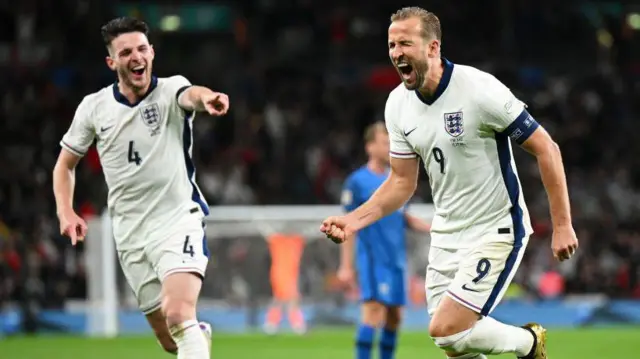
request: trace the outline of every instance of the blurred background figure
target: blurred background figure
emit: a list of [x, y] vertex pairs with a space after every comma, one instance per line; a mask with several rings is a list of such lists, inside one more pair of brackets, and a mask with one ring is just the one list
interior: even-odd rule
[[275, 334], [279, 328], [283, 314], [285, 310], [289, 324], [294, 331], [299, 334], [303, 334], [306, 330], [306, 325], [303, 313], [300, 307], [300, 294], [298, 288], [298, 284], [300, 268], [300, 260], [303, 252], [305, 239], [301, 236], [297, 234], [284, 234], [277, 233], [270, 235], [267, 239], [271, 259], [270, 280], [273, 296], [273, 301], [266, 314], [264, 329], [267, 334]]

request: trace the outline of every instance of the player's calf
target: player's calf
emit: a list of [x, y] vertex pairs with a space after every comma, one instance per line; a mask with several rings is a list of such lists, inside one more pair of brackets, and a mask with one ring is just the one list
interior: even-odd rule
[[159, 309], [147, 314], [146, 315], [147, 320], [151, 327], [161, 347], [167, 352], [173, 354], [177, 354], [177, 350], [178, 348], [169, 331], [165, 317], [160, 308]]
[[384, 327], [381, 334], [379, 343], [380, 357], [382, 359], [392, 359], [394, 356], [397, 343], [397, 334], [401, 324], [402, 316], [402, 308], [398, 306], [386, 307], [386, 315]]
[[445, 296], [438, 306], [432, 318], [429, 329], [429, 333], [437, 346], [449, 353], [451, 357], [456, 357], [456, 353], [472, 353], [494, 354], [513, 353], [520, 357], [528, 357], [536, 349], [536, 339], [529, 330], [504, 324], [497, 321], [490, 317], [480, 317], [478, 313]]
[[163, 280], [162, 295], [162, 309], [166, 319], [166, 324], [172, 337], [178, 348], [178, 359], [209, 359], [209, 344], [196, 318], [196, 305], [201, 286], [201, 278], [192, 273], [184, 273], [180, 272], [170, 274]]
[[356, 359], [370, 359], [377, 328], [381, 328], [384, 323], [386, 316], [386, 307], [381, 303], [373, 301], [365, 301], [361, 307], [361, 317], [360, 324], [357, 331], [356, 338]]

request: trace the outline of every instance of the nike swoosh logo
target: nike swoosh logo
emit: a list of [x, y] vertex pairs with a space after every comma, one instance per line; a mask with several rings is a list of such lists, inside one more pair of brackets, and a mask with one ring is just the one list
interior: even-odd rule
[[404, 135], [405, 137], [410, 135], [411, 133], [417, 129], [417, 127], [416, 127], [411, 130], [407, 132], [406, 130], [404, 133]]
[[475, 290], [475, 289], [468, 288], [466, 284], [465, 283], [462, 287], [462, 289], [467, 291], [474, 292], [480, 292], [479, 290]]
[[113, 127], [113, 125], [111, 126], [105, 127], [101, 127], [101, 132], [107, 131], [109, 129]]

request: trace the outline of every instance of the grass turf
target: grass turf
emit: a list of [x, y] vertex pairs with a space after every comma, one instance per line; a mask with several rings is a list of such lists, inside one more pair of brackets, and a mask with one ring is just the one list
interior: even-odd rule
[[[353, 358], [353, 331], [342, 329], [333, 331], [325, 330], [312, 332], [302, 337], [286, 334], [269, 337], [262, 334], [249, 334], [235, 335], [214, 333], [212, 353], [212, 358], [247, 359], [271, 358], [276, 359], [298, 358], [307, 359], [343, 359]], [[32, 337], [22, 337], [0, 338], [0, 358], [39, 359], [141, 359], [170, 358], [174, 356], [163, 353], [152, 337], [121, 337], [114, 339], [96, 339], [68, 336], [36, 336]], [[629, 328], [553, 330], [548, 333], [548, 351], [550, 359], [585, 359], [628, 358], [633, 348], [639, 348], [640, 327]], [[425, 333], [409, 332], [401, 334], [396, 358], [444, 358]], [[512, 355], [506, 355], [501, 358], [515, 357]], [[379, 358], [375, 352], [373, 358]]]

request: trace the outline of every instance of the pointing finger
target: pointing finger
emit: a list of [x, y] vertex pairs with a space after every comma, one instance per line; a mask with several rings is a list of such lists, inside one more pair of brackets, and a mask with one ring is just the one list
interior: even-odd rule
[[72, 245], [75, 246], [77, 243], [78, 242], [77, 233], [75, 229], [70, 229], [68, 232], [68, 234], [71, 240]]

